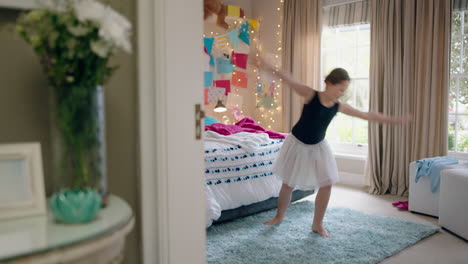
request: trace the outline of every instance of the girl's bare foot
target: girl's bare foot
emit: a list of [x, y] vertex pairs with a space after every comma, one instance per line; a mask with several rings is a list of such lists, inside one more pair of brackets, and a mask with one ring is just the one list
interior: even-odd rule
[[269, 220], [264, 223], [266, 225], [275, 225], [281, 223], [283, 219], [283, 217], [275, 216], [275, 217]]
[[318, 234], [323, 237], [329, 238], [330, 236], [327, 232], [323, 227], [322, 225], [316, 225], [318, 226], [313, 225], [312, 227], [312, 231], [315, 233], [319, 233]]

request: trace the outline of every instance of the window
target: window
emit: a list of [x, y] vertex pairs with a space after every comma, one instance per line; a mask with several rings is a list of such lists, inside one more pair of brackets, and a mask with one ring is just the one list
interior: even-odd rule
[[[346, 69], [352, 79], [349, 87], [347, 91], [340, 101], [348, 104], [362, 111], [368, 111], [369, 101], [369, 76], [370, 54], [370, 24], [351, 26], [333, 28], [324, 28], [322, 33], [321, 68], [321, 76], [325, 77], [332, 69], [339, 67]], [[368, 125], [367, 121], [345, 115], [339, 112], [330, 125], [326, 137], [338, 153], [357, 155], [366, 155], [367, 151], [368, 135]], [[326, 84], [322, 83], [324, 89]]]
[[450, 69], [450, 79], [448, 129], [448, 150], [453, 154], [464, 153], [468, 154], [468, 11], [454, 11], [452, 18], [452, 33], [451, 46]]

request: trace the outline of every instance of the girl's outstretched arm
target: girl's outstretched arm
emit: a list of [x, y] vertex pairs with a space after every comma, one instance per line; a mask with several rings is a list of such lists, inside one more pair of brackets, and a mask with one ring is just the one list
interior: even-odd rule
[[308, 101], [314, 97], [315, 93], [315, 92], [313, 88], [303, 84], [295, 80], [288, 74], [285, 73], [281, 71], [277, 71], [261, 57], [257, 57], [256, 60], [256, 65], [263, 70], [271, 74], [274, 74], [278, 76], [290, 87], [297, 93], [303, 97]]
[[380, 113], [370, 112], [363, 112], [354, 108], [349, 105], [344, 103], [340, 103], [338, 111], [343, 113], [347, 115], [359, 118], [373, 122], [392, 124], [405, 124], [411, 121], [411, 115], [407, 115], [402, 117], [398, 117], [390, 116]]

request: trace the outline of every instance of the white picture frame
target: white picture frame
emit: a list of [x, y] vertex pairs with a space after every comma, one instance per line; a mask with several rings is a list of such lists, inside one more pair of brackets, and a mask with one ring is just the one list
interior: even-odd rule
[[0, 0], [0, 8], [22, 9], [33, 9], [37, 8], [37, 0]]
[[26, 143], [0, 144], [0, 220], [4, 219], [38, 215], [46, 215], [46, 201], [44, 185], [42, 157], [41, 152], [41, 147], [39, 143]]

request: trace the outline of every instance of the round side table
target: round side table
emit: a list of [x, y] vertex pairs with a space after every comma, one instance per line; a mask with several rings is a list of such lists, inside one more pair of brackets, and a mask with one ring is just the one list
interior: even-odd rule
[[101, 264], [120, 263], [123, 259], [123, 254], [126, 236], [132, 230], [134, 223], [133, 211], [125, 201], [114, 195], [110, 195], [107, 207], [101, 210], [97, 219], [85, 224], [65, 224], [56, 222], [50, 212], [45, 216], [28, 217], [5, 220], [0, 221], [0, 263], [5, 264], [56, 264], [60, 263], [75, 264], [95, 263]]

